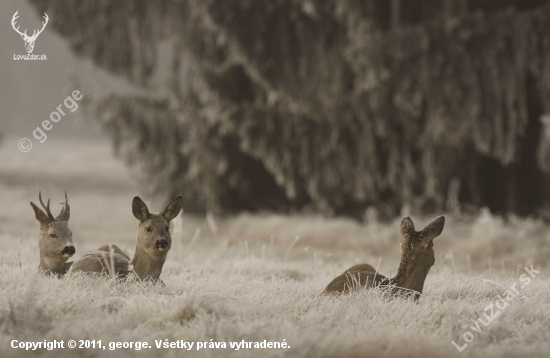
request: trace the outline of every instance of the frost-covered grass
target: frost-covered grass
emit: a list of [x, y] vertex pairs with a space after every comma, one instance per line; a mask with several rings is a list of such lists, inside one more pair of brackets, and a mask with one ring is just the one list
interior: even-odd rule
[[[374, 221], [363, 224], [344, 219], [330, 219], [310, 216], [244, 215], [229, 218], [184, 216], [172, 223], [173, 244], [161, 277], [166, 286], [108, 280], [78, 275], [57, 279], [38, 274], [38, 232], [28, 200], [35, 201], [39, 187], [58, 200], [67, 186], [72, 214], [70, 223], [77, 251], [75, 260], [87, 251], [110, 241], [132, 254], [138, 224], [131, 214], [130, 201], [138, 193], [126, 174], [108, 156], [99, 161], [93, 155], [107, 155], [109, 151], [89, 143], [72, 144], [70, 153], [58, 160], [59, 171], [40, 171], [40, 164], [53, 154], [62, 155], [63, 143], [53, 142], [34, 157], [25, 157], [32, 170], [15, 161], [6, 160], [6, 148], [0, 148], [0, 159], [4, 164], [0, 170], [0, 357], [36, 356], [41, 357], [79, 356], [90, 357], [160, 356], [271, 357], [545, 357], [550, 351], [550, 293], [549, 272], [550, 228], [540, 220], [496, 217], [484, 210], [474, 217], [456, 217], [448, 215], [444, 232], [435, 241], [436, 263], [429, 272], [420, 301], [393, 299], [379, 291], [362, 291], [338, 298], [319, 295], [328, 282], [352, 264], [366, 262], [378, 268], [383, 275], [395, 274], [399, 256], [399, 218], [386, 224]], [[103, 345], [109, 342], [145, 341], [154, 347], [156, 340], [207, 342], [239, 342], [286, 341], [290, 349], [204, 349], [185, 352], [180, 349], [115, 350], [73, 349], [27, 352], [10, 348], [13, 338], [20, 341], [67, 340], [102, 340]], [[541, 271], [501, 313], [486, 326], [479, 324], [480, 334], [471, 328], [480, 317], [485, 322], [485, 308], [507, 294], [506, 290], [514, 283], [519, 288], [523, 267], [532, 265]], [[460, 354], [451, 342], [464, 345], [463, 334], [469, 330], [474, 340]], [[84, 169], [70, 162], [79, 158], [76, 152], [88, 158]], [[163, 204], [144, 197], [152, 212], [159, 210]], [[432, 219], [411, 214], [418, 228]]]
[[[291, 348], [266, 350], [244, 349], [194, 349], [191, 356], [209, 357], [302, 356], [320, 357], [343, 356], [371, 357], [388, 356], [427, 357], [470, 356], [542, 356], [550, 350], [550, 287], [542, 272], [521, 292], [526, 298], [515, 298], [489, 326], [480, 325], [481, 334], [469, 329], [488, 304], [495, 302], [511, 284], [519, 282], [517, 277], [493, 279], [453, 271], [451, 266], [443, 265], [429, 273], [424, 293], [419, 302], [403, 299], [391, 299], [382, 292], [364, 291], [341, 297], [326, 297], [319, 294], [330, 279], [341, 271], [344, 262], [329, 262], [319, 257], [314, 268], [311, 257], [304, 253], [284, 262], [280, 255], [262, 257], [257, 252], [248, 256], [241, 246], [220, 244], [196, 245], [192, 251], [183, 257], [171, 251], [162, 278], [167, 286], [141, 284], [137, 282], [114, 283], [109, 280], [76, 275], [60, 279], [45, 277], [36, 272], [36, 265], [2, 266], [0, 278], [0, 346], [3, 357], [22, 356], [24, 352], [8, 347], [13, 338], [22, 341], [100, 339], [105, 343], [112, 341], [145, 341], [152, 345], [158, 340], [203, 342], [286, 341]], [[152, 349], [144, 351], [127, 350], [101, 351], [92, 349], [78, 352], [87, 356], [182, 356], [180, 349]], [[469, 330], [474, 334], [474, 339], [460, 355], [451, 343], [452, 339], [463, 346], [462, 334]], [[60, 351], [39, 351], [36, 356], [53, 357], [75, 354], [70, 350]], [[22, 262], [32, 262], [35, 249], [28, 248], [22, 258]]]

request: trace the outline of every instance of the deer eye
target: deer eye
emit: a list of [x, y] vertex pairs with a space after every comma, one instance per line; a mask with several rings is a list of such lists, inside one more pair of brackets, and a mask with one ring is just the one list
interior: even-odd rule
[[146, 227], [146, 231], [148, 232], [152, 232], [153, 231], [151, 227]]
[[49, 234], [50, 238], [55, 238], [58, 236], [55, 234], [50, 234], [50, 236]]
[[169, 231], [169, 227], [168, 226], [164, 229], [168, 232]]

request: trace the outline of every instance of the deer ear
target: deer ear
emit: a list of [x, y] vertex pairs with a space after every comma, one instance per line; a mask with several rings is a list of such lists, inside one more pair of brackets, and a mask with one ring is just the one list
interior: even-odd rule
[[35, 213], [35, 217], [37, 221], [40, 225], [47, 225], [53, 221], [39, 208], [32, 202], [30, 202], [30, 204], [33, 209]]
[[182, 195], [178, 196], [169, 203], [164, 209], [161, 213], [165, 218], [169, 221], [173, 220], [179, 213], [181, 210], [183, 202], [183, 200]]
[[442, 233], [444, 226], [445, 222], [445, 218], [444, 216], [440, 216], [431, 222], [420, 232], [422, 241], [426, 244], [430, 242]]
[[401, 222], [400, 231], [402, 237], [411, 237], [415, 232], [415, 227], [413, 222], [409, 216], [404, 216]]
[[62, 207], [58, 215], [55, 219], [57, 221], [63, 221], [68, 222], [70, 217], [70, 207], [67, 203], [67, 205]]
[[65, 192], [65, 202], [59, 204], [63, 205], [58, 215], [55, 219], [57, 221], [63, 221], [68, 222], [70, 217], [70, 207], [68, 203], [68, 199], [66, 191]]
[[132, 210], [133, 214], [138, 220], [142, 221], [146, 220], [149, 216], [149, 212], [147, 207], [146, 205], [140, 198], [136, 196], [133, 200], [132, 205]]

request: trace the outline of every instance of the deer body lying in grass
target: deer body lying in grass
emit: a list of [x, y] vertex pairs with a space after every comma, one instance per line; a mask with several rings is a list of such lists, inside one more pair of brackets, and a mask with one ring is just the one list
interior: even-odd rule
[[137, 196], [133, 198], [132, 209], [133, 214], [139, 221], [136, 249], [133, 260], [115, 245], [104, 245], [97, 250], [86, 254], [72, 265], [71, 271], [83, 271], [81, 272], [115, 275], [120, 278], [125, 279], [131, 272], [135, 273], [140, 280], [149, 281], [155, 281], [159, 280], [167, 254], [171, 247], [171, 238], [169, 230], [170, 221], [178, 215], [182, 206], [182, 197], [178, 196], [168, 204], [160, 214], [150, 214], [146, 204]]
[[323, 294], [347, 293], [358, 287], [368, 288], [380, 286], [389, 286], [393, 294], [413, 294], [415, 299], [418, 299], [423, 289], [425, 279], [431, 267], [435, 262], [433, 247], [433, 240], [442, 233], [445, 222], [445, 217], [441, 216], [432, 221], [422, 231], [415, 231], [414, 225], [410, 217], [406, 216], [401, 220], [401, 261], [396, 276], [390, 279], [380, 274], [370, 264], [360, 264], [351, 267], [328, 284]]
[[39, 200], [44, 210], [44, 212], [31, 201], [30, 204], [34, 211], [36, 220], [40, 231], [39, 242], [40, 261], [39, 266], [39, 270], [47, 273], [59, 276], [66, 274], [73, 262], [66, 262], [75, 252], [75, 248], [72, 241], [72, 231], [68, 228], [68, 223], [70, 216], [70, 206], [69, 206], [66, 191], [65, 194], [65, 200], [58, 216], [54, 218], [50, 210], [50, 202], [49, 198], [46, 206], [42, 200], [40, 191], [39, 193]]

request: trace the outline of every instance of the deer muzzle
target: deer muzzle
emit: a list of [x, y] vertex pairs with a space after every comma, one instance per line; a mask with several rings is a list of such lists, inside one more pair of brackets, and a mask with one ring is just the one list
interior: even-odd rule
[[163, 239], [159, 240], [157, 240], [155, 244], [155, 247], [160, 251], [168, 250], [169, 246], [169, 244], [167, 240]]
[[70, 257], [74, 255], [76, 251], [74, 246], [65, 246], [65, 247], [61, 253], [61, 254], [65, 256]]

